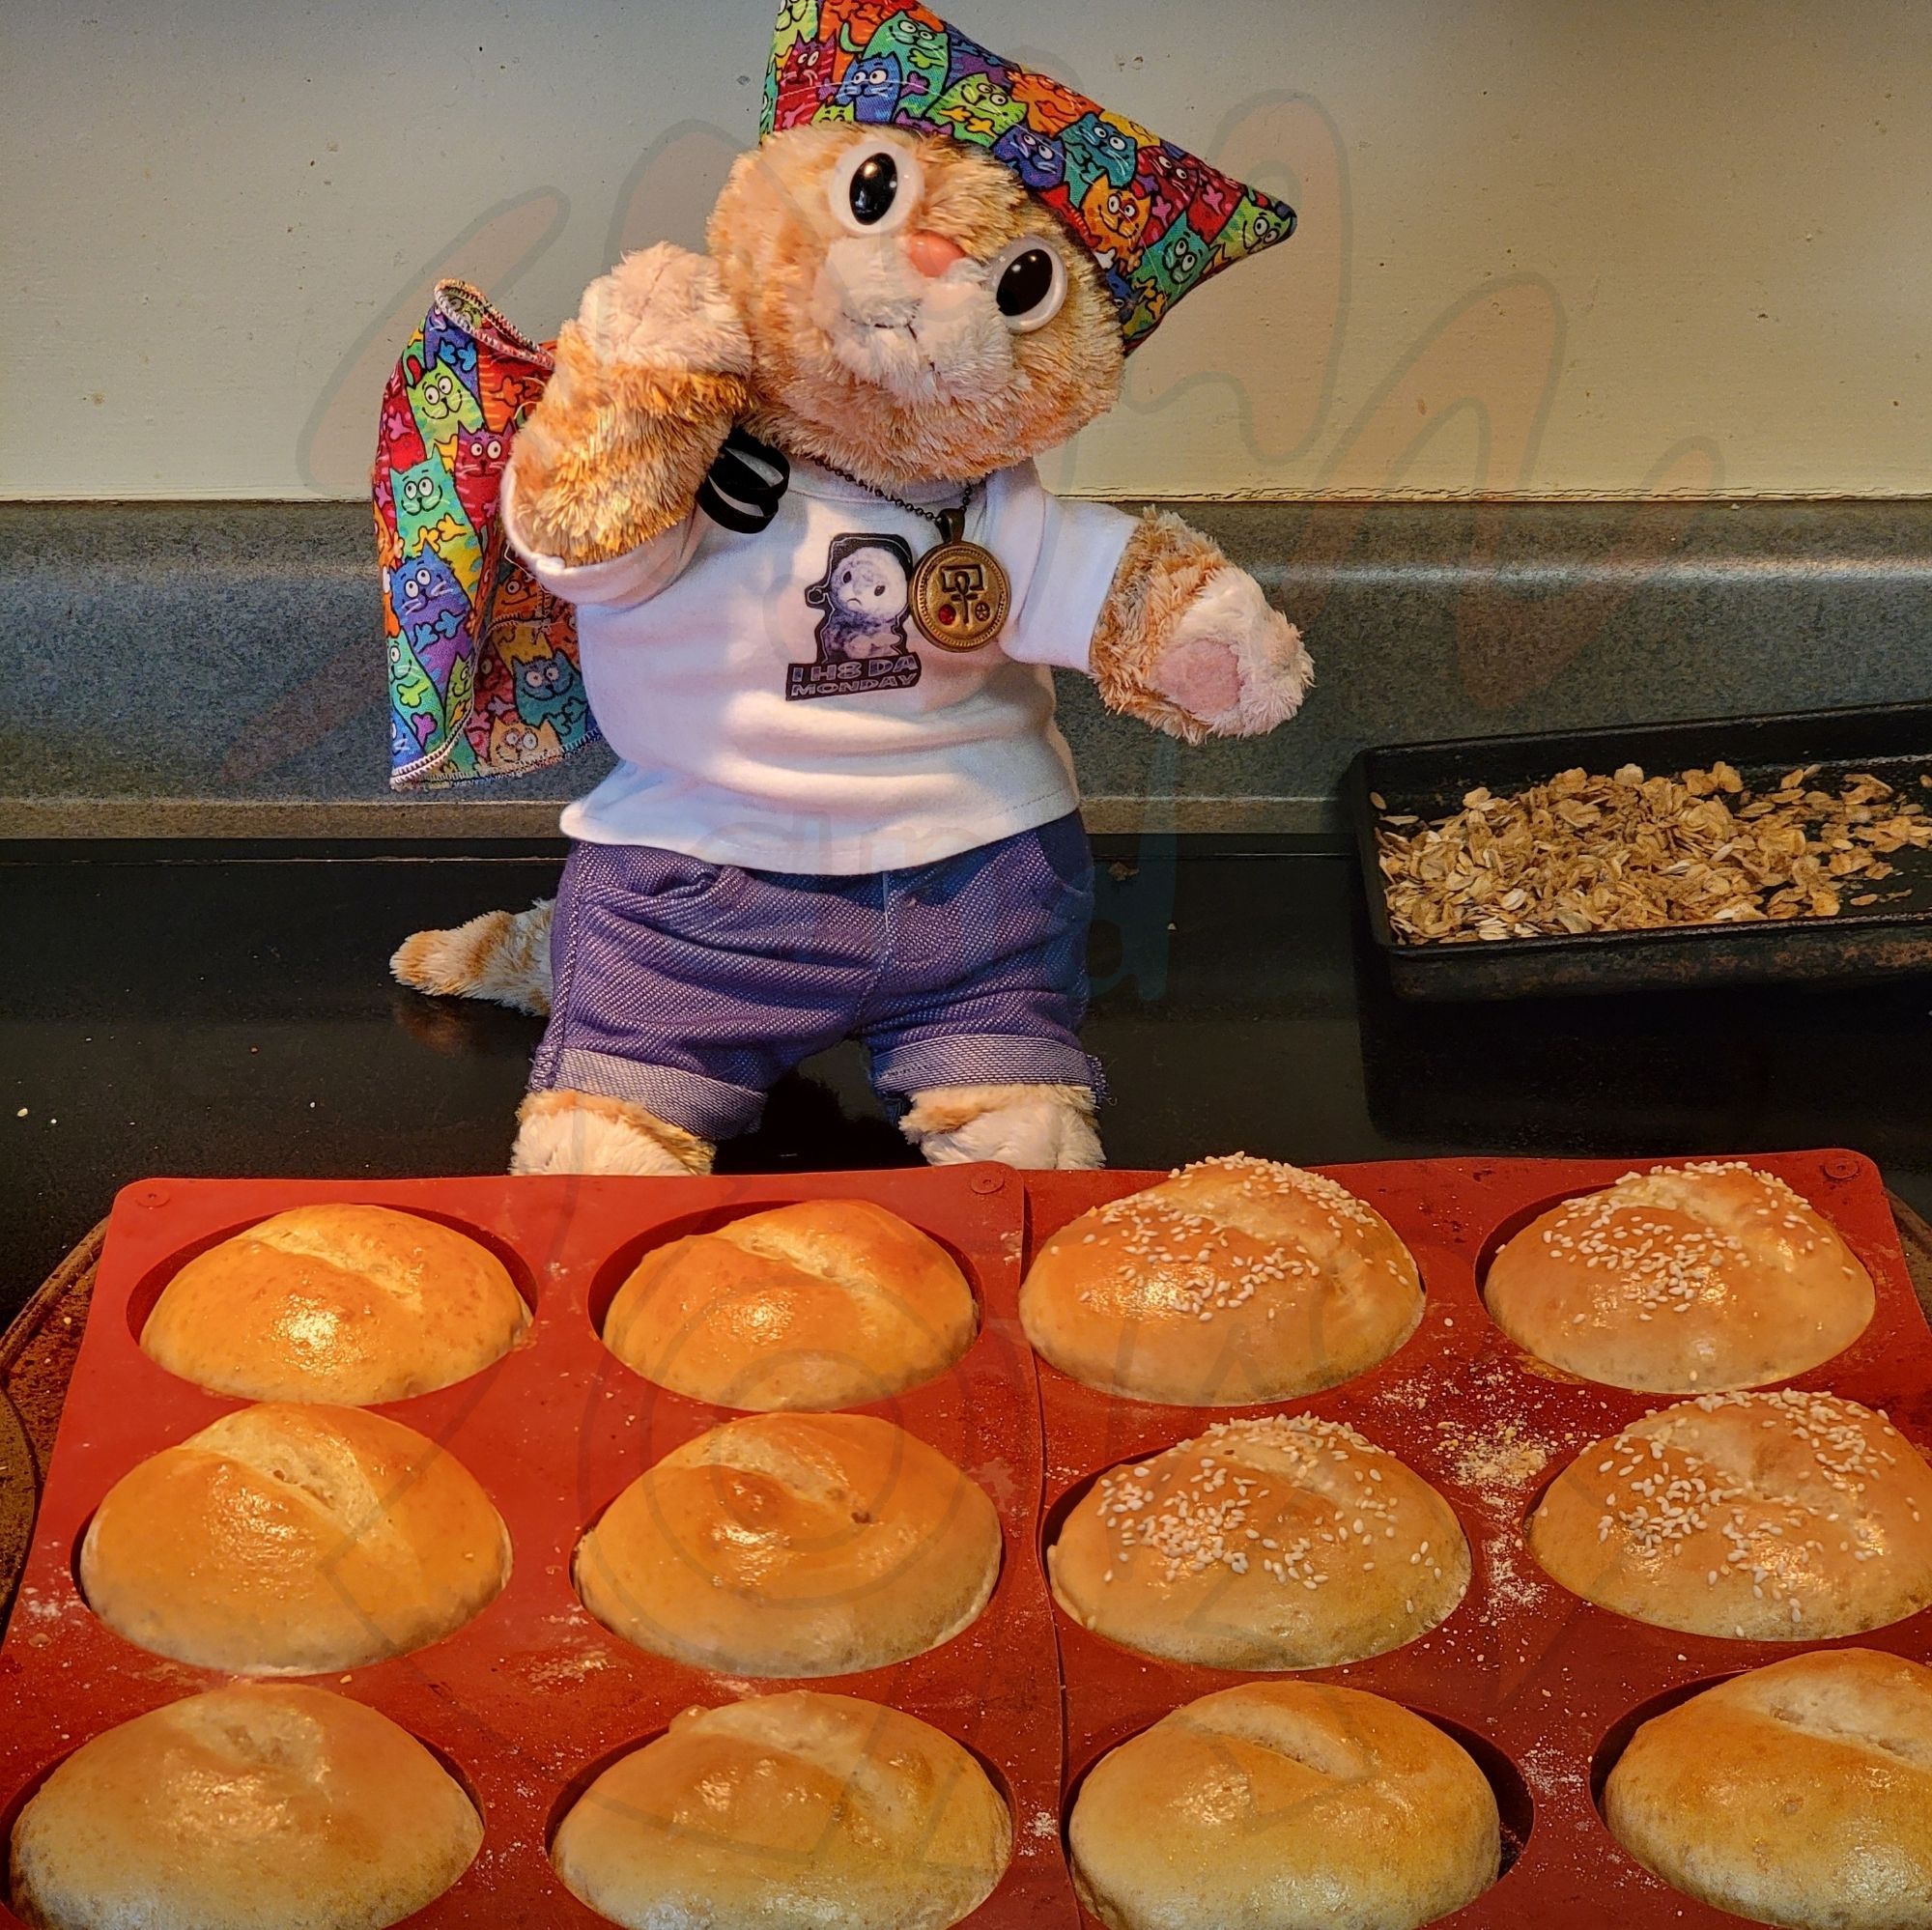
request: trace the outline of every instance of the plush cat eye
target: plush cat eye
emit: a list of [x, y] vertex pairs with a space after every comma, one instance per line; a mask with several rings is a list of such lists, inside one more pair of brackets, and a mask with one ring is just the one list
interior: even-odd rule
[[1066, 292], [1065, 269], [1060, 252], [1039, 237], [1022, 237], [1008, 244], [987, 264], [986, 280], [1009, 329], [1015, 333], [1031, 332], [1051, 321], [1063, 305]]
[[911, 151], [891, 146], [860, 144], [845, 155], [834, 170], [829, 183], [829, 199], [834, 216], [845, 227], [860, 234], [893, 233], [904, 225], [919, 203], [923, 178], [918, 158]]

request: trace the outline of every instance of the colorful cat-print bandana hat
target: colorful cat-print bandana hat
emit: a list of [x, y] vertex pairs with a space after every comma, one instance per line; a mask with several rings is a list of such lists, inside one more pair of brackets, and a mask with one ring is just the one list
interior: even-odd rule
[[1296, 214], [1286, 203], [1248, 186], [1063, 85], [985, 50], [914, 0], [782, 0], [764, 93], [763, 134], [824, 121], [892, 126], [978, 147], [1009, 169], [1062, 222], [1097, 264], [1118, 310], [1123, 339], [1129, 350], [1144, 340], [1183, 295], [1218, 270], [1293, 234]]

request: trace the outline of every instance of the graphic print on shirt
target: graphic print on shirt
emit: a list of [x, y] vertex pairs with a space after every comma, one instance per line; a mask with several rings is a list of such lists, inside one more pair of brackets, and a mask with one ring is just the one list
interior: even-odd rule
[[787, 699], [863, 695], [873, 691], [909, 689], [920, 681], [922, 662], [907, 640], [908, 586], [915, 560], [905, 540], [895, 534], [842, 532], [831, 539], [824, 575], [803, 591], [808, 605], [823, 611], [814, 633], [816, 655], [813, 662], [787, 666]]

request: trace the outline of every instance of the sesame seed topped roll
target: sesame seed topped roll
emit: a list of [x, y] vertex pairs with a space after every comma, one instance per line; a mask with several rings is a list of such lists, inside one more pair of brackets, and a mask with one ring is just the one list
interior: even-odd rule
[[1483, 1287], [1489, 1312], [1505, 1333], [1539, 1359], [1594, 1381], [1644, 1391], [1693, 1393], [1761, 1385], [1805, 1372], [1848, 1348], [1870, 1322], [1876, 1302], [1871, 1278], [1832, 1226], [1782, 1179], [1737, 1162], [1708, 1162], [1628, 1175], [1607, 1188], [1565, 1202], [1533, 1221], [1498, 1251]]
[[1586, 1600], [1641, 1622], [1692, 1633], [1761, 1640], [1826, 1640], [1889, 1625], [1932, 1602], [1932, 1470], [1885, 1416], [1837, 1396], [1786, 1390], [1707, 1396], [1659, 1411], [1582, 1451], [1550, 1486], [1527, 1522], [1528, 1547], [1554, 1580]]
[[1308, 1415], [1269, 1416], [1220, 1422], [1195, 1439], [1105, 1474], [1070, 1512], [1047, 1558], [1058, 1603], [1083, 1626], [1128, 1648], [1174, 1660], [1249, 1670], [1288, 1670], [1341, 1665], [1399, 1648], [1442, 1621], [1462, 1599], [1471, 1575], [1467, 1544], [1445, 1501], [1405, 1464], [1346, 1426]]
[[1242, 1405], [1290, 1398], [1337, 1384], [1377, 1365], [1410, 1336], [1420, 1320], [1424, 1299], [1415, 1262], [1386, 1221], [1338, 1182], [1293, 1166], [1236, 1154], [1190, 1164], [1160, 1183], [1094, 1209], [1059, 1230], [1042, 1247], [1022, 1289], [1020, 1312], [1034, 1348], [1064, 1373], [1103, 1392], [1170, 1405]]

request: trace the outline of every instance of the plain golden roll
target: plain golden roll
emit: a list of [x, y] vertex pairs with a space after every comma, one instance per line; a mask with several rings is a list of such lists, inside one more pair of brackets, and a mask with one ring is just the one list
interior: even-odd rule
[[164, 1706], [92, 1738], [64, 1761], [23, 1808], [12, 1831], [12, 1902], [27, 1922], [43, 1930], [377, 1930], [412, 1915], [447, 1889], [466, 1870], [482, 1843], [482, 1823], [466, 1794], [424, 1746], [384, 1716], [345, 1697], [300, 1684], [249, 1684], [223, 1688]]
[[742, 1217], [709, 1233], [689, 1235], [648, 1252], [617, 1292], [605, 1319], [604, 1340], [618, 1357], [654, 1384], [716, 1405], [759, 1411], [848, 1407], [893, 1395], [941, 1375], [960, 1358], [976, 1336], [977, 1317], [970, 1287], [952, 1259], [933, 1239], [884, 1208], [857, 1199], [804, 1202]]
[[1185, 1705], [1104, 1756], [1081, 1784], [1067, 1830], [1075, 1885], [1089, 1910], [1112, 1930], [1408, 1930], [1465, 1905], [1496, 1880], [1500, 1861], [1500, 1820], [1491, 1785], [1465, 1750], [1425, 1719], [1383, 1698], [1345, 1688], [1295, 1682], [1264, 1682], [1225, 1689]]
[[1246, 1670], [1292, 1670], [1343, 1664], [1397, 1649], [1441, 1622], [1460, 1603], [1471, 1575], [1467, 1543], [1449, 1504], [1404, 1463], [1342, 1424], [1300, 1415], [1244, 1418], [1215, 1425], [1198, 1438], [1109, 1472], [1070, 1511], [1047, 1555], [1053, 1594], [1067, 1613], [1089, 1630], [1131, 1649], [1175, 1660]]
[[952, 1637], [979, 1616], [991, 1595], [1000, 1569], [1002, 1543], [997, 1511], [983, 1490], [938, 1452], [891, 1423], [865, 1415], [756, 1414], [722, 1425], [670, 1453], [622, 1492], [581, 1544], [575, 1566], [579, 1593], [597, 1619], [638, 1647], [699, 1667], [755, 1676], [818, 1676], [878, 1667], [923, 1652]]
[[1605, 1820], [1623, 1846], [1665, 1882], [1705, 1903], [1755, 1920], [1808, 1930], [1932, 1930], [1932, 1668], [1862, 1648], [1801, 1655], [1724, 1681], [1641, 1725], [1612, 1770], [1604, 1792]]
[[1871, 1278], [1830, 1223], [1781, 1178], [1729, 1161], [1633, 1173], [1607, 1188], [1568, 1201], [1539, 1217], [1497, 1251], [1483, 1286], [1486, 1304], [1501, 1330], [1537, 1358], [1591, 1380], [1642, 1391], [1697, 1393], [1757, 1386], [1806, 1372], [1847, 1348], [1870, 1322], [1876, 1302]]
[[393, 1401], [449, 1385], [490, 1366], [510, 1349], [527, 1325], [527, 1309], [503, 1264], [481, 1244], [431, 1219], [384, 1207], [354, 1204], [301, 1206], [267, 1218], [190, 1260], [169, 1282], [144, 1324], [139, 1344], [162, 1368], [209, 1389], [247, 1399], [366, 1405]]
[[1234, 1154], [1184, 1167], [1164, 1182], [1094, 1209], [1064, 1227], [1042, 1246], [1023, 1286], [1020, 1306], [1025, 1330], [1037, 1352], [1077, 1380], [1109, 1393], [1172, 1405], [1238, 1405], [1291, 1398], [1345, 1381], [1385, 1359], [1414, 1331], [1425, 1304], [1415, 1263], [1392, 1229], [1370, 1207], [1331, 1179], [1287, 1165]]
[[1547, 1573], [1572, 1593], [1635, 1620], [1689, 1632], [1761, 1640], [1823, 1641], [1889, 1625], [1932, 1602], [1932, 1470], [1886, 1417], [1839, 1396], [1784, 1390], [1706, 1396], [1658, 1411], [1581, 1451], [1548, 1489], [1527, 1523], [1528, 1546]]
[[662, 1737], [622, 1758], [590, 1785], [557, 1829], [551, 1855], [562, 1882], [590, 1908], [631, 1930], [701, 1923], [708, 1930], [940, 1930], [971, 1913], [996, 1887], [1011, 1854], [1011, 1820], [1006, 1804], [973, 1756], [951, 1738], [908, 1715], [854, 1698], [803, 1690], [684, 1712]]
[[478, 1483], [453, 1457], [412, 1429], [356, 1408], [271, 1403], [236, 1411], [135, 1466], [109, 1490], [89, 1526], [80, 1554], [80, 1583], [89, 1604], [105, 1624], [144, 1649], [196, 1665], [235, 1673], [346, 1670], [420, 1647], [453, 1632], [494, 1599], [509, 1577], [510, 1548], [505, 1526]]

